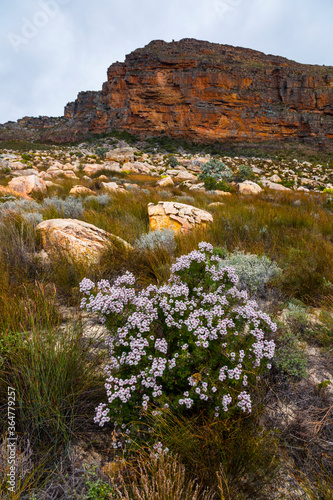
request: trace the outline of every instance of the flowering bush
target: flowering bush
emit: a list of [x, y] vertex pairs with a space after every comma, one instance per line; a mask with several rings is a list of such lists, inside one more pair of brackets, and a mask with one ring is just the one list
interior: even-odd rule
[[167, 284], [161, 286], [151, 285], [140, 291], [135, 291], [135, 277], [128, 272], [116, 280], [113, 285], [104, 279], [96, 285], [86, 278], [80, 283], [80, 290], [87, 296], [82, 299], [81, 307], [89, 311], [101, 314], [111, 333], [107, 341], [110, 349], [110, 364], [106, 367], [107, 377], [105, 385], [109, 404], [100, 404], [96, 410], [95, 422], [102, 426], [106, 422], [113, 420], [123, 424], [138, 416], [143, 417], [150, 404], [159, 412], [168, 407], [175, 412], [203, 409], [213, 413], [217, 417], [231, 410], [251, 411], [251, 396], [247, 389], [255, 380], [256, 376], [270, 365], [267, 361], [273, 358], [275, 343], [265, 339], [265, 334], [276, 330], [276, 326], [267, 315], [259, 310], [256, 303], [248, 300], [246, 292], [237, 290], [238, 277], [232, 267], [221, 267], [221, 259], [213, 253], [212, 245], [202, 242], [197, 250], [178, 258], [171, 268], [171, 276]]

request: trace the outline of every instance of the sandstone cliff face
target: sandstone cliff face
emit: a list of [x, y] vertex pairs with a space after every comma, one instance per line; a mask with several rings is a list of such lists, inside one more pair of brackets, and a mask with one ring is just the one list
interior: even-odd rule
[[[111, 65], [108, 71], [108, 79], [101, 92], [81, 92], [76, 101], [67, 105], [65, 109], [65, 122], [62, 126], [63, 134], [75, 137], [88, 131], [98, 133], [114, 129], [125, 130], [141, 136], [165, 134], [192, 140], [212, 141], [228, 139], [245, 140], [258, 140], [303, 139], [328, 144], [333, 138], [333, 67], [326, 67], [300, 64], [281, 57], [267, 55], [253, 50], [187, 39], [176, 42], [153, 41], [144, 48], [136, 50], [127, 56], [125, 62]], [[53, 132], [61, 135], [59, 127], [55, 127]]]

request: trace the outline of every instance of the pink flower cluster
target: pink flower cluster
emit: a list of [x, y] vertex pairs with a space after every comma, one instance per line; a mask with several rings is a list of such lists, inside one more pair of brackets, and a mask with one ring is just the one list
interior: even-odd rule
[[267, 367], [274, 354], [274, 342], [265, 339], [265, 335], [275, 331], [276, 326], [267, 315], [260, 311], [256, 303], [248, 300], [246, 292], [237, 290], [238, 278], [233, 267], [222, 267], [220, 258], [213, 254], [213, 248], [209, 243], [201, 242], [198, 249], [179, 258], [172, 267], [169, 282], [161, 286], [151, 285], [140, 291], [135, 290], [135, 277], [128, 272], [113, 283], [103, 280], [96, 284], [85, 278], [79, 287], [84, 296], [80, 306], [94, 313], [99, 313], [111, 331], [107, 341], [110, 353], [110, 361], [107, 367], [106, 391], [109, 405], [101, 404], [96, 408], [95, 422], [102, 426], [114, 417], [119, 423], [128, 409], [128, 420], [133, 419], [137, 411], [142, 419], [150, 404], [158, 408], [155, 413], [168, 407], [178, 410], [205, 406], [213, 409], [216, 417], [232, 408], [251, 412], [251, 395], [243, 389], [250, 379], [256, 377], [261, 370]]

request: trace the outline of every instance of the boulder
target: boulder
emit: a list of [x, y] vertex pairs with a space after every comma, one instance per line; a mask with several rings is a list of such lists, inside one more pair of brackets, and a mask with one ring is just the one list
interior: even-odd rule
[[104, 164], [86, 164], [83, 170], [84, 173], [89, 176], [93, 175], [104, 169]]
[[28, 196], [15, 191], [11, 189], [0, 185], [0, 196], [14, 196], [25, 199], [30, 200], [32, 200], [32, 198]]
[[243, 182], [238, 185], [239, 193], [247, 195], [256, 194], [260, 193], [262, 190], [262, 189], [257, 183], [248, 180]]
[[281, 191], [291, 191], [291, 189], [284, 186], [280, 184], [272, 182], [267, 180], [263, 180], [262, 183], [263, 185], [269, 189]]
[[197, 176], [189, 172], [185, 171], [180, 171], [176, 177], [176, 180], [185, 181], [189, 181], [196, 182], [197, 180]]
[[27, 176], [23, 176], [17, 177], [13, 179], [9, 182], [8, 187], [14, 191], [26, 195], [36, 192], [47, 192], [47, 187], [45, 181], [41, 179], [36, 175], [29, 175]]
[[107, 171], [120, 173], [121, 172], [121, 168], [119, 163], [114, 161], [109, 161], [104, 163], [104, 170], [108, 170]]
[[77, 180], [80, 178], [75, 174], [76, 173], [70, 170], [63, 172], [65, 177]]
[[[134, 164], [135, 169], [140, 173], [145, 174], [150, 174], [151, 168], [153, 168], [155, 167], [148, 164], [148, 163], [136, 161]], [[125, 165], [124, 166], [125, 168]]]
[[205, 191], [205, 187], [204, 183], [199, 183], [197, 184], [192, 184], [189, 188], [190, 191]]
[[78, 195], [84, 194], [95, 195], [96, 193], [90, 189], [84, 186], [80, 185], [76, 185], [72, 187], [69, 194]]
[[12, 161], [14, 162], [10, 162], [10, 166], [11, 170], [23, 170], [27, 168], [27, 166], [26, 164], [19, 161]]
[[32, 175], [35, 175], [40, 177], [39, 175], [39, 171], [35, 169], [23, 169], [25, 170], [15, 171], [11, 171], [10, 174], [13, 177], [24, 177]]
[[224, 191], [220, 190], [214, 190], [214, 193], [221, 196], [231, 196], [231, 193], [229, 192]]
[[110, 192], [125, 192], [125, 190], [115, 182], [111, 182], [105, 183], [107, 182], [102, 182], [101, 185], [101, 187]]
[[158, 230], [169, 229], [175, 232], [186, 232], [197, 227], [205, 227], [208, 222], [212, 222], [213, 218], [211, 214], [205, 211], [192, 206], [175, 202], [166, 202], [160, 201], [157, 206], [150, 203], [148, 206], [148, 212], [151, 231]]
[[67, 253], [76, 259], [85, 259], [92, 263], [98, 263], [102, 253], [110, 244], [124, 247], [124, 249], [130, 249], [132, 246], [120, 238], [109, 233], [91, 224], [75, 219], [52, 219], [41, 222], [36, 228], [37, 232], [41, 235], [43, 248], [49, 255], [56, 249]]
[[221, 208], [219, 207], [225, 206], [225, 203], [221, 202], [212, 202], [214, 203], [210, 203], [207, 208], [212, 209]]
[[167, 176], [157, 181], [156, 185], [160, 187], [173, 187], [174, 185], [174, 183], [171, 177], [169, 176]]
[[133, 162], [132, 162], [127, 161], [122, 165], [121, 172], [128, 172], [135, 173], [139, 173], [139, 171], [135, 166]]
[[129, 147], [126, 147], [122, 148], [117, 148], [106, 153], [106, 160], [111, 161], [120, 162], [118, 161], [127, 162], [134, 162], [135, 158], [134, 156], [134, 152], [133, 148]]
[[280, 183], [282, 181], [280, 177], [278, 176], [280, 175], [275, 174], [273, 175], [268, 179], [272, 182], [276, 183]]

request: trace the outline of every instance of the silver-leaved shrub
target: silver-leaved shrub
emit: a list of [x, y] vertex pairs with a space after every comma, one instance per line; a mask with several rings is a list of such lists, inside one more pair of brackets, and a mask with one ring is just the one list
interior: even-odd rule
[[224, 258], [221, 263], [221, 266], [233, 266], [239, 278], [239, 288], [245, 290], [251, 294], [257, 294], [262, 295], [264, 292], [266, 283], [271, 279], [277, 276], [281, 273], [281, 270], [276, 263], [272, 261], [266, 256], [259, 256], [255, 254], [245, 253], [242, 251], [235, 251]]
[[169, 253], [173, 254], [175, 250], [176, 246], [174, 235], [175, 234], [172, 230], [164, 229], [157, 231], [152, 231], [147, 234], [141, 235], [139, 239], [135, 242], [135, 246], [137, 249], [142, 251], [147, 250], [153, 250], [157, 249], [161, 247], [165, 247]]
[[202, 410], [212, 413], [217, 418], [231, 411], [251, 412], [251, 390], [258, 375], [269, 367], [274, 353], [275, 343], [264, 337], [277, 329], [268, 315], [259, 310], [256, 302], [248, 300], [247, 293], [237, 288], [238, 278], [233, 267], [221, 266], [221, 259], [213, 253], [213, 246], [202, 241], [198, 249], [178, 258], [171, 268], [171, 277], [167, 283], [161, 286], [151, 285], [139, 292], [135, 287], [135, 277], [128, 272], [111, 284], [105, 279], [96, 284], [85, 278], [80, 285], [81, 292], [85, 294], [80, 307], [101, 315], [110, 332], [107, 342], [110, 350], [110, 360], [106, 370], [107, 377], [105, 387], [109, 404], [101, 403], [96, 409], [95, 422], [102, 426], [107, 422], [124, 425], [138, 418], [144, 418], [149, 407], [154, 408], [153, 414], [167, 408], [177, 412]]

